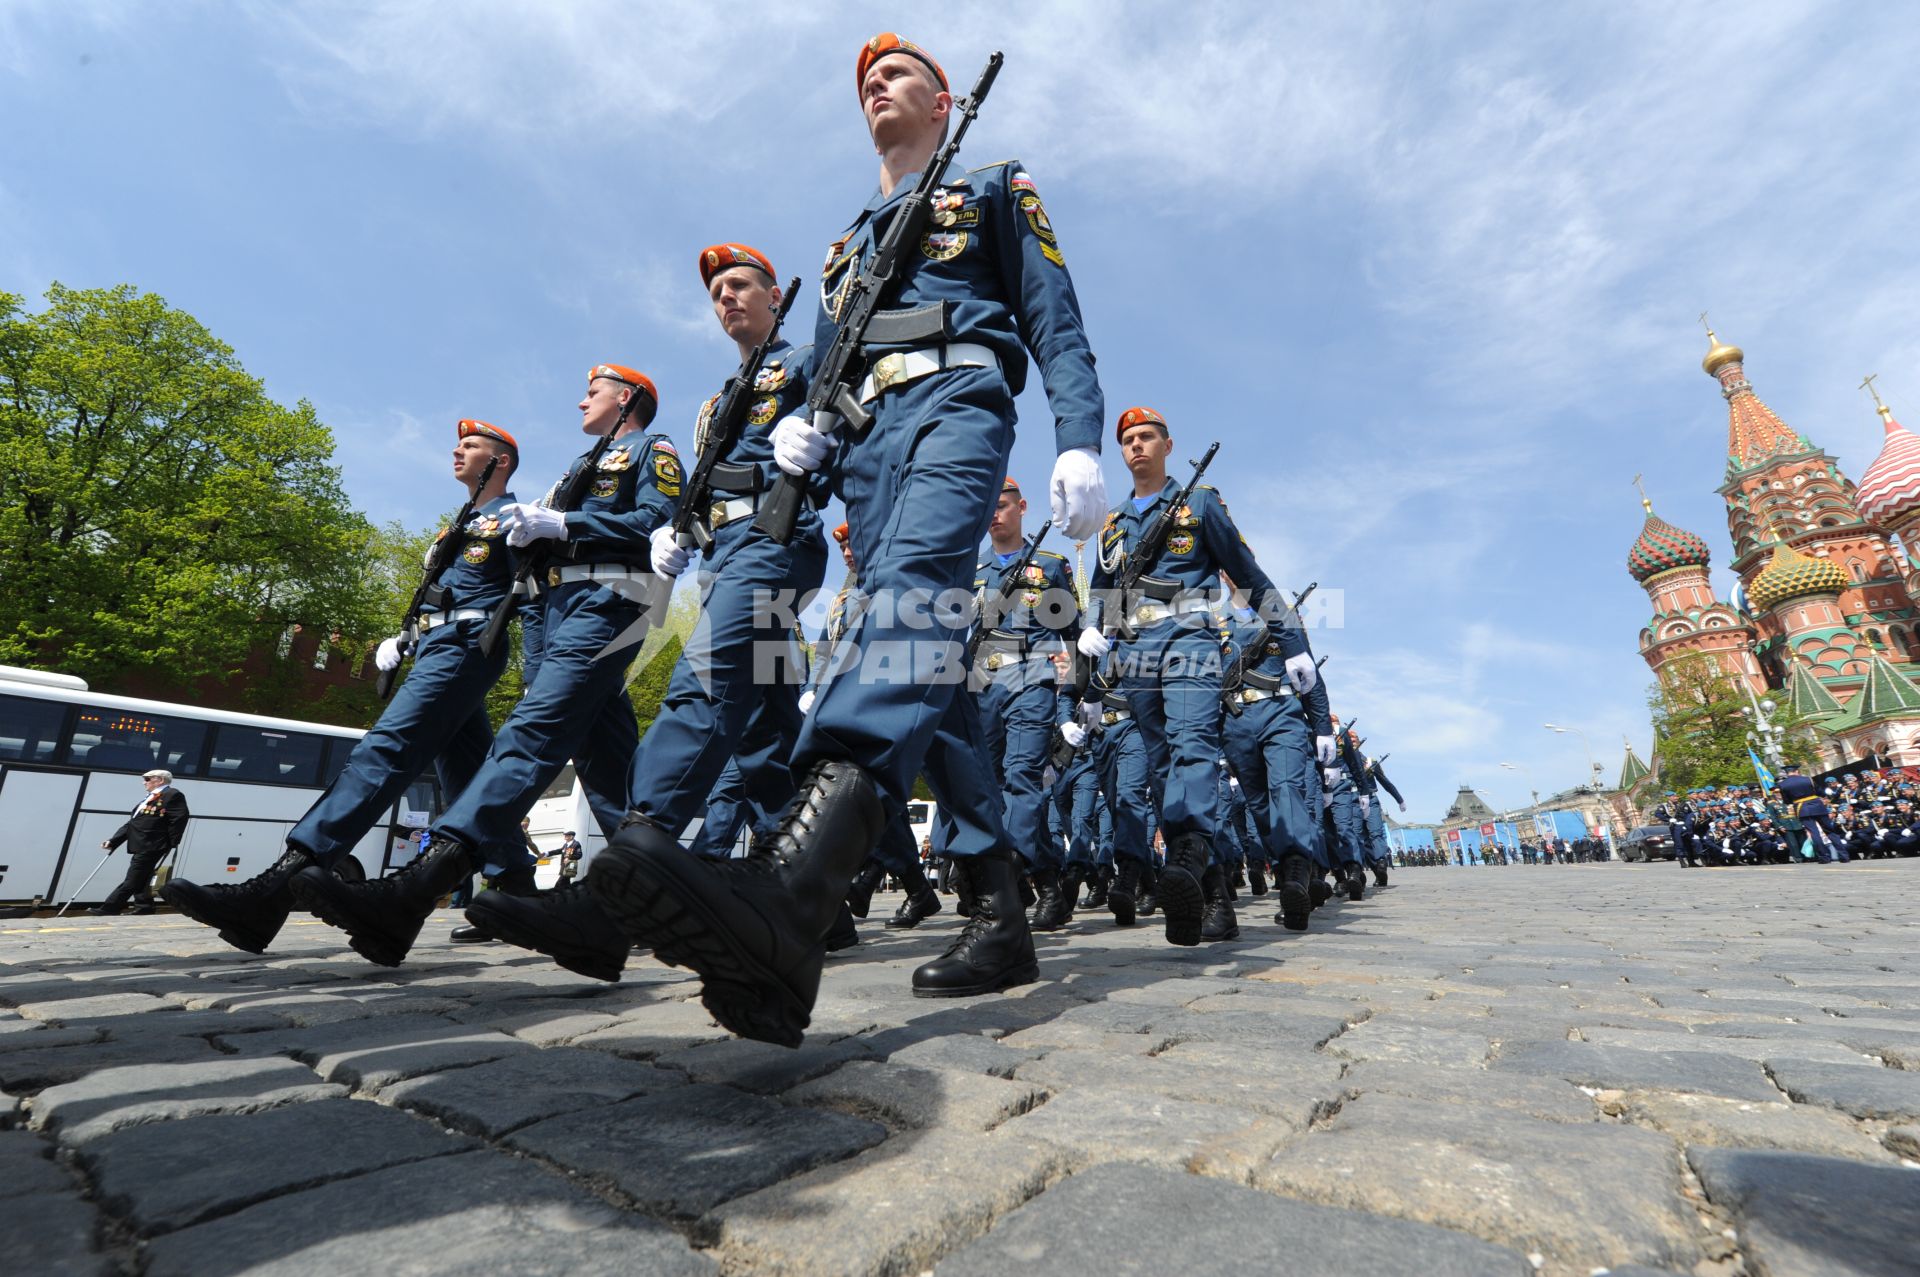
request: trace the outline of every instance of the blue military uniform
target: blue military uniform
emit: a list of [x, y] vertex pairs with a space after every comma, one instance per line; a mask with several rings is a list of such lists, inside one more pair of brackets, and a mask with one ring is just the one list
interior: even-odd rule
[[1343, 873], [1356, 873], [1368, 858], [1368, 835], [1355, 778], [1362, 765], [1353, 746], [1350, 733], [1343, 730], [1339, 734], [1339, 759], [1323, 778], [1334, 835], [1331, 858]]
[[1312, 737], [1332, 734], [1324, 685], [1317, 681], [1305, 698], [1298, 697], [1282, 673], [1289, 646], [1252, 616], [1237, 619], [1228, 632], [1226, 659], [1231, 663], [1248, 644], [1259, 642], [1263, 654], [1249, 666], [1240, 686], [1225, 690], [1227, 712], [1223, 722], [1223, 741], [1229, 761], [1238, 775], [1268, 860], [1277, 865], [1289, 853], [1304, 855], [1323, 871], [1331, 867], [1319, 817], [1321, 788]]
[[1071, 568], [1062, 555], [1038, 549], [1002, 606], [999, 602], [1007, 577], [1025, 551], [1006, 553], [989, 552], [976, 566], [974, 589], [983, 606], [973, 676], [982, 681], [978, 704], [988, 752], [1005, 797], [1003, 815], [1007, 836], [1035, 870], [1058, 869], [1063, 859], [1045, 831], [1047, 799], [1043, 777], [1052, 737], [1071, 712], [1071, 700], [1062, 696], [1051, 657], [1078, 636], [1079, 622]]
[[[809, 350], [780, 343], [773, 347], [758, 376], [748, 417], [737, 439], [714, 472], [713, 539], [699, 564], [700, 617], [675, 667], [659, 712], [633, 758], [629, 791], [631, 808], [676, 836], [701, 811], [723, 770], [736, 756], [745, 802], [764, 817], [783, 809], [795, 790], [788, 759], [800, 734], [799, 678], [783, 608], [769, 602], [782, 599], [789, 610], [820, 587], [827, 556], [818, 513], [805, 506], [793, 536], [785, 545], [754, 529], [754, 514], [778, 478], [770, 441], [771, 425], [805, 403]], [[705, 401], [696, 429], [696, 450], [702, 447], [718, 397]]]
[[1378, 791], [1383, 788], [1398, 802], [1404, 804], [1404, 799], [1379, 767], [1378, 761], [1369, 756], [1359, 759], [1359, 768], [1355, 775], [1356, 785], [1362, 800], [1361, 804], [1365, 828], [1368, 836], [1366, 860], [1371, 866], [1391, 863], [1391, 851], [1385, 830], [1383, 802]]
[[1797, 772], [1789, 771], [1778, 778], [1778, 790], [1782, 800], [1789, 804], [1793, 813], [1810, 840], [1818, 863], [1846, 862], [1850, 859], [1845, 841], [1833, 827], [1825, 800], [1821, 797], [1810, 779]]
[[1098, 696], [1099, 717], [1089, 749], [1109, 814], [1111, 858], [1130, 860], [1144, 866], [1153, 864], [1152, 832], [1156, 822], [1152, 802], [1152, 783], [1146, 746], [1126, 694], [1096, 677], [1094, 688]]
[[633, 430], [614, 442], [603, 456], [580, 508], [565, 514], [568, 538], [558, 545], [545, 584], [544, 632], [538, 645], [526, 645], [526, 690], [498, 733], [491, 752], [473, 780], [436, 824], [435, 834], [451, 834], [470, 847], [489, 847], [518, 834], [518, 822], [571, 756], [601, 830], [611, 837], [625, 811], [628, 774], [638, 737], [637, 722], [622, 680], [639, 646], [634, 640], [649, 595], [665, 598], [649, 565], [651, 531], [670, 518], [682, 479], [678, 455], [667, 436]]

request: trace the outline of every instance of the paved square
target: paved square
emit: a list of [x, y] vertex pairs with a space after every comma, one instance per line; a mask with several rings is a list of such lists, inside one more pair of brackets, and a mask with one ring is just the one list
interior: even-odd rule
[[177, 916], [8, 922], [0, 932], [0, 1252], [11, 1272], [60, 1273], [614, 1272], [799, 1274], [1150, 1273], [1508, 1273], [1881, 1274], [1912, 1271], [1920, 1221], [1920, 862], [1688, 871], [1669, 864], [1407, 870], [1363, 901], [1331, 903], [1303, 936], [1274, 925], [1275, 901], [1241, 897], [1241, 942], [1177, 951], [1150, 925], [1120, 931], [1101, 913], [1038, 940], [1043, 982], [994, 999], [914, 1000], [907, 976], [959, 930], [950, 911], [908, 934], [878, 927], [897, 899], [879, 898], [860, 947], [830, 959], [808, 1043], [796, 1053], [730, 1039], [709, 1021], [687, 974], [637, 958], [621, 985], [597, 985], [506, 946], [452, 946], [443, 914], [400, 970], [361, 964], [325, 925], [296, 916], [267, 956], [252, 959]]

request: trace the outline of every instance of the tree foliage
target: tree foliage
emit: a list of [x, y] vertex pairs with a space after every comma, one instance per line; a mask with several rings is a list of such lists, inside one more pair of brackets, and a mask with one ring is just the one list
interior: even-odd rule
[[[1748, 732], [1755, 726], [1747, 693], [1739, 679], [1719, 672], [1701, 656], [1669, 663], [1648, 694], [1662, 788], [1679, 792], [1698, 787], [1754, 783], [1755, 775], [1749, 755]], [[1781, 747], [1787, 761], [1807, 764], [1818, 754], [1811, 734], [1782, 696], [1772, 696], [1774, 725], [1787, 729]], [[1764, 753], [1756, 746], [1753, 751], [1764, 759]]]
[[137, 672], [184, 684], [206, 677], [231, 677], [251, 650], [272, 645], [293, 622], [319, 627], [360, 642], [390, 626], [393, 612], [366, 585], [366, 562], [375, 532], [349, 505], [332, 459], [333, 437], [308, 403], [280, 406], [197, 319], [129, 286], [80, 291], [55, 284], [46, 294], [46, 310], [29, 314], [20, 295], [0, 292], [0, 581], [0, 662], [51, 665], [110, 687]]

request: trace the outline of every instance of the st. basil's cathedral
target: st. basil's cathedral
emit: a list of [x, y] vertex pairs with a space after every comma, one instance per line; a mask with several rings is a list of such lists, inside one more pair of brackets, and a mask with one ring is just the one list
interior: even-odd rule
[[[1818, 737], [1823, 769], [1873, 755], [1893, 765], [1920, 765], [1920, 565], [1908, 553], [1920, 531], [1920, 438], [1899, 425], [1875, 393], [1885, 432], [1882, 449], [1856, 489], [1830, 456], [1780, 419], [1755, 393], [1744, 372], [1744, 353], [1709, 332], [1703, 370], [1718, 381], [1729, 408], [1728, 460], [1723, 485], [1737, 584], [1729, 601], [1715, 597], [1709, 578], [1709, 548], [1704, 538], [1659, 519], [1643, 496], [1646, 520], [1628, 555], [1628, 570], [1653, 603], [1653, 616], [1640, 635], [1640, 653], [1659, 677], [1698, 658], [1710, 673], [1738, 677], [1759, 696], [1780, 692]], [[1638, 788], [1652, 777], [1629, 748], [1621, 789]]]

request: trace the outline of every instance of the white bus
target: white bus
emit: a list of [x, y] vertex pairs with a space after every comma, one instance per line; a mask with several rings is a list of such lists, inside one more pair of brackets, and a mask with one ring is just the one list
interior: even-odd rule
[[[102, 862], [101, 844], [130, 815], [144, 791], [141, 773], [158, 767], [172, 771], [192, 816], [171, 871], [198, 882], [234, 882], [263, 870], [282, 854], [287, 834], [342, 769], [361, 730], [90, 692], [83, 679], [0, 665], [0, 903], [65, 902]], [[413, 833], [429, 824], [437, 789], [429, 775], [416, 782], [340, 865], [342, 876], [377, 876], [413, 857]], [[90, 884], [81, 903], [96, 903], [124, 876], [124, 848]]]

